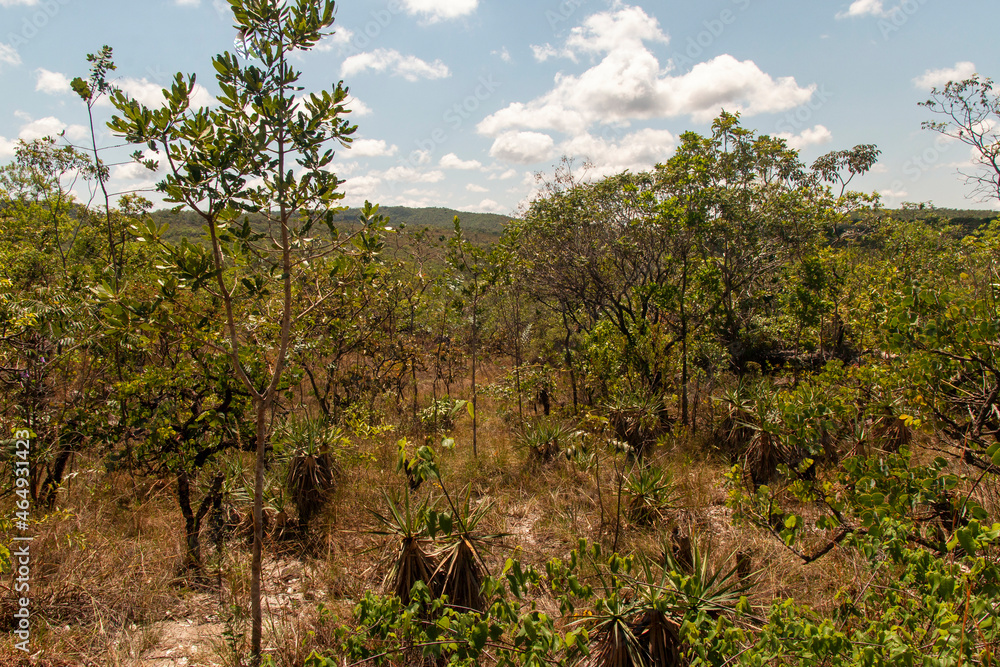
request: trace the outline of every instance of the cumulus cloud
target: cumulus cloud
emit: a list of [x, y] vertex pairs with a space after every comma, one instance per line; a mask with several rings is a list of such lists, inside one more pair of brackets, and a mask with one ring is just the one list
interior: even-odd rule
[[477, 170], [482, 168], [482, 165], [479, 161], [473, 160], [462, 161], [455, 153], [450, 153], [443, 156], [439, 162], [439, 166], [446, 169], [469, 170]]
[[30, 141], [48, 136], [53, 137], [65, 132], [67, 137], [74, 140], [84, 138], [88, 134], [86, 128], [80, 125], [68, 125], [54, 116], [49, 116], [44, 118], [29, 121], [20, 130], [18, 137], [26, 141]]
[[387, 71], [394, 75], [403, 77], [407, 81], [413, 82], [423, 79], [440, 79], [450, 76], [450, 69], [439, 59], [429, 63], [412, 55], [405, 56], [396, 50], [380, 48], [370, 52], [366, 52], [350, 56], [341, 65], [341, 76], [347, 77], [370, 70], [381, 73]]
[[531, 45], [531, 50], [536, 61], [543, 62], [558, 55], [559, 51], [550, 44], [547, 43], [543, 45]]
[[[144, 77], [138, 79], [126, 77], [116, 81], [116, 85], [131, 98], [148, 107], [153, 108], [164, 106], [163, 86]], [[216, 99], [202, 84], [195, 84], [191, 97], [191, 103], [194, 108], [211, 106], [216, 104]], [[111, 106], [111, 102], [106, 96], [102, 96], [97, 103], [100, 106]]]
[[489, 176], [489, 180], [509, 180], [517, 177], [519, 173], [515, 168], [509, 168], [499, 174], [493, 174]]
[[362, 101], [356, 98], [354, 98], [347, 102], [346, 106], [354, 116], [366, 116], [372, 114], [372, 109]]
[[547, 160], [552, 156], [555, 143], [551, 136], [537, 132], [517, 131], [511, 131], [500, 134], [495, 140], [490, 150], [490, 156], [503, 161], [524, 164], [531, 164]]
[[44, 92], [50, 94], [59, 94], [69, 92], [71, 88], [69, 79], [64, 75], [60, 73], [47, 70], [43, 68], [36, 69], [37, 80], [35, 91]]
[[726, 54], [696, 65], [686, 74], [670, 75], [671, 63], [664, 67], [646, 46], [646, 42], [666, 42], [668, 38], [660, 29], [656, 20], [639, 8], [625, 6], [615, 11], [598, 13], [586, 19], [584, 25], [573, 30], [561, 51], [549, 46], [535, 48], [536, 60], [558, 55], [575, 59], [579, 56], [602, 57], [597, 63], [579, 75], [559, 73], [550, 91], [529, 102], [515, 102], [484, 119], [476, 128], [483, 134], [493, 136], [512, 130], [551, 130], [580, 134], [596, 123], [625, 123], [639, 119], [666, 118], [689, 115], [697, 121], [711, 120], [723, 108], [748, 115], [786, 110], [803, 104], [811, 98], [816, 86], [801, 86], [791, 77], [774, 78], [761, 70], [752, 60], [740, 61]]
[[21, 6], [33, 6], [38, 4], [39, 0], [0, 0], [0, 6], [4, 7]]
[[15, 152], [16, 141], [8, 139], [0, 135], [0, 157], [6, 157], [13, 156]]
[[477, 184], [470, 183], [466, 185], [465, 189], [470, 192], [481, 193], [488, 192], [488, 188], [482, 186]]
[[436, 170], [426, 172], [422, 172], [414, 168], [405, 166], [397, 166], [380, 173], [372, 172], [387, 181], [405, 181], [413, 183], [436, 183], [444, 180], [445, 176], [442, 171]]
[[157, 162], [157, 171], [152, 171], [146, 168], [143, 164], [134, 161], [114, 166], [111, 175], [113, 181], [118, 182], [122, 181], [129, 182], [142, 181], [150, 184], [154, 181], [157, 174], [161, 174], [165, 172], [166, 166], [163, 160], [159, 160], [157, 155], [151, 151], [144, 151], [142, 156], [144, 160], [152, 159]]
[[882, 0], [855, 0], [846, 11], [841, 12], [836, 15], [836, 18], [840, 19], [865, 16], [867, 15], [878, 16], [884, 16], [888, 13], [885, 9]]
[[367, 199], [373, 199], [378, 188], [382, 184], [382, 180], [380, 176], [376, 174], [368, 174], [354, 177], [345, 180], [339, 188], [345, 195], [348, 205], [362, 203]]
[[468, 207], [472, 212], [497, 213], [502, 214], [509, 210], [509, 209], [492, 199], [487, 198], [482, 200], [479, 204]]
[[14, 66], [21, 64], [21, 59], [17, 51], [12, 47], [4, 43], [0, 43], [0, 65], [4, 64]]
[[347, 28], [338, 27], [334, 33], [323, 38], [314, 48], [318, 51], [334, 51], [341, 53], [349, 46], [351, 41], [355, 34], [353, 31]]
[[389, 145], [385, 140], [375, 139], [355, 139], [350, 146], [350, 151], [353, 156], [360, 157], [375, 157], [396, 155], [398, 148], [396, 145]]
[[883, 189], [879, 191], [879, 192], [882, 197], [887, 199], [894, 200], [902, 200], [909, 196], [908, 191], [904, 190]]
[[786, 140], [789, 147], [798, 150], [800, 150], [808, 146], [825, 144], [832, 141], [832, 134], [829, 129], [822, 125], [817, 125], [813, 127], [805, 129], [798, 135], [794, 135], [790, 133], [780, 133], [775, 136]]
[[627, 169], [635, 171], [650, 169], [658, 163], [665, 162], [676, 146], [677, 142], [673, 134], [665, 130], [643, 129], [620, 137], [616, 140], [585, 133], [574, 137], [559, 145], [559, 152], [565, 155], [584, 159], [593, 164], [598, 175], [603, 176], [621, 172]]
[[403, 7], [410, 15], [420, 15], [429, 23], [434, 23], [443, 20], [454, 19], [469, 15], [476, 11], [479, 0], [402, 0]]
[[976, 72], [976, 65], [972, 62], [967, 61], [957, 62], [952, 68], [929, 69], [921, 76], [914, 78], [913, 82], [917, 88], [929, 90], [933, 88], [943, 88], [948, 82], [955, 81], [959, 81], [972, 77]]

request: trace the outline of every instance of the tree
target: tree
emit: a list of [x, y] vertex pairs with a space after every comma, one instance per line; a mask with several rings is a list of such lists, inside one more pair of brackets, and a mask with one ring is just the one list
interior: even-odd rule
[[[311, 49], [334, 22], [334, 0], [299, 0], [285, 3], [272, 0], [229, 0], [236, 24], [248, 47], [247, 56], [261, 60], [260, 67], [227, 52], [212, 59], [220, 91], [218, 108], [191, 108], [195, 77], [177, 74], [161, 108], [151, 109], [115, 90], [111, 100], [120, 113], [108, 125], [131, 143], [145, 144], [167, 164], [167, 174], [157, 187], [167, 201], [194, 210], [208, 230], [208, 248], [188, 243], [169, 248], [170, 269], [181, 288], [207, 291], [223, 305], [224, 319], [215, 323], [221, 331], [217, 347], [228, 355], [231, 369], [250, 393], [256, 418], [256, 450], [251, 594], [252, 650], [254, 666], [261, 662], [261, 555], [263, 535], [262, 509], [268, 416], [278, 400], [294, 328], [301, 319], [324, 302], [331, 293], [310, 291], [308, 285], [295, 279], [314, 260], [340, 251], [344, 244], [333, 223], [340, 194], [336, 175], [328, 169], [333, 157], [330, 142], [348, 143], [356, 127], [343, 118], [348, 90], [340, 81], [329, 91], [304, 95], [291, 61], [295, 52]], [[258, 212], [265, 221], [263, 230], [254, 229], [245, 215]], [[148, 223], [143, 230], [147, 237], [158, 238], [162, 230]]]
[[919, 104], [934, 113], [944, 117], [944, 121], [924, 121], [922, 127], [959, 141], [971, 147], [978, 156], [973, 159], [977, 170], [970, 172], [959, 172], [973, 188], [973, 193], [981, 196], [985, 199], [1000, 199], [1000, 95], [994, 92], [992, 79], [976, 75], [961, 81], [949, 81], [943, 89], [933, 88], [930, 99]]
[[477, 369], [479, 334], [479, 314], [482, 299], [489, 288], [488, 263], [487, 253], [467, 240], [463, 234], [458, 216], [454, 220], [454, 234], [448, 242], [446, 257], [450, 266], [460, 281], [460, 291], [463, 301], [467, 301], [471, 309], [471, 335], [470, 340], [472, 371], [472, 392], [471, 413], [473, 421], [473, 451], [476, 456], [478, 451], [477, 444]]

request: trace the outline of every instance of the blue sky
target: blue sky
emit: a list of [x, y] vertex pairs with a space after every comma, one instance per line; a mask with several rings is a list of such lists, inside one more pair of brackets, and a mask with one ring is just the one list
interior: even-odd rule
[[[659, 0], [347, 0], [337, 5], [336, 33], [299, 60], [307, 90], [321, 89], [342, 78], [351, 89], [357, 132], [353, 148], [338, 151], [335, 166], [350, 205], [369, 200], [387, 205], [446, 206], [462, 210], [511, 213], [535, 191], [534, 173], [551, 171], [562, 155], [593, 163], [590, 177], [648, 168], [669, 158], [684, 130], [706, 133], [719, 109], [742, 112], [744, 126], [786, 137], [807, 163], [829, 151], [875, 142], [884, 152], [875, 171], [851, 186], [882, 193], [885, 205], [932, 201], [939, 207], [980, 207], [956, 172], [972, 158], [967, 148], [919, 128], [932, 115], [918, 106], [933, 86], [978, 72], [985, 76], [999, 74], [995, 50], [994, 0], [811, 0]], [[14, 142], [64, 130], [68, 140], [85, 143], [86, 109], [67, 86], [71, 78], [88, 74], [85, 56], [106, 44], [114, 48], [117, 84], [147, 104], [157, 103], [159, 90], [177, 71], [198, 74], [202, 101], [211, 104], [214, 82], [211, 56], [234, 47], [232, 21], [225, 0], [0, 0], [0, 162], [11, 159]], [[114, 189], [150, 186], [156, 179], [133, 164], [114, 169]], [[103, 124], [113, 109], [99, 107], [99, 144], [116, 143]]]

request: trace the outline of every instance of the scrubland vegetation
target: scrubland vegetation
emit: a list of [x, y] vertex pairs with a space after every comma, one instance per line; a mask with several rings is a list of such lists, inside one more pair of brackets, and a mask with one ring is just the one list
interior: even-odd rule
[[[73, 84], [89, 108], [109, 94], [119, 112], [110, 127], [170, 165], [159, 192], [202, 229], [181, 239], [138, 195], [87, 208], [69, 192], [81, 180], [106, 189], [108, 170], [97, 155], [47, 139], [19, 145], [15, 161], [0, 170], [0, 419], [5, 439], [0, 520], [8, 537], [31, 534], [31, 652], [21, 652], [14, 634], [0, 641], [0, 664], [75, 665], [765, 665], [993, 665], [998, 641], [1000, 569], [1000, 229], [988, 213], [938, 211], [925, 205], [893, 211], [847, 186], [879, 158], [873, 144], [837, 151], [805, 166], [795, 151], [723, 112], [707, 135], [686, 133], [677, 152], [651, 171], [588, 181], [585, 166], [565, 161], [521, 214], [470, 239], [460, 221], [407, 223], [369, 204], [345, 221], [327, 147], [350, 139], [342, 85], [303, 99], [286, 58], [293, 48], [309, 48], [333, 21], [332, 3], [231, 0], [257, 61], [217, 57], [222, 102], [216, 111], [188, 109], [191, 82], [179, 76], [160, 110], [146, 109], [112, 89], [110, 48], [92, 57], [92, 75]], [[16, 630], [14, 542], [4, 539], [0, 624]], [[19, 473], [15, 432], [30, 431], [30, 474]], [[968, 100], [970, 87], [949, 86], [942, 94]]]

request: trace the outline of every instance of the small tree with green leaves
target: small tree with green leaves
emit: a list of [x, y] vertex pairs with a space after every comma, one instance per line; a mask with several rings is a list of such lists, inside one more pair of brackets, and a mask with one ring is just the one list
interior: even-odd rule
[[[294, 55], [315, 46], [334, 22], [335, 3], [331, 0], [229, 0], [237, 28], [249, 47], [246, 54], [258, 64], [227, 52], [213, 58], [219, 90], [218, 108], [192, 108], [195, 77], [177, 74], [160, 108], [150, 109], [118, 90], [111, 95], [118, 113], [108, 126], [132, 143], [147, 145], [167, 167], [167, 176], [157, 185], [165, 200], [196, 212], [207, 229], [208, 247], [187, 243], [167, 248], [168, 266], [182, 288], [208, 291], [223, 307], [218, 347], [228, 354], [232, 370], [252, 396], [256, 420], [256, 467], [254, 501], [254, 539], [251, 587], [253, 664], [261, 661], [261, 554], [263, 535], [262, 503], [268, 416], [279, 398], [289, 348], [298, 321], [326, 300], [330, 293], [312, 292], [295, 278], [314, 260], [342, 251], [344, 243], [333, 224], [342, 194], [336, 190], [340, 182], [329, 168], [333, 157], [332, 143], [348, 144], [355, 128], [343, 118], [348, 91], [342, 82], [323, 92], [304, 94], [292, 62]], [[148, 223], [142, 231], [147, 238], [159, 238], [163, 231]], [[246, 215], [260, 214], [264, 227], [252, 227]]]

